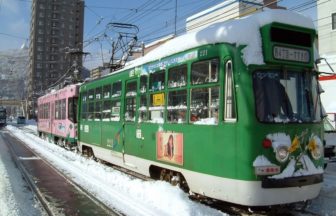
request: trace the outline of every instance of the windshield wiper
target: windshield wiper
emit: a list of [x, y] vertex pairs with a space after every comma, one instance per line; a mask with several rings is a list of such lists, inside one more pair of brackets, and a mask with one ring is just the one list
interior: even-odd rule
[[305, 95], [307, 104], [307, 107], [310, 118], [312, 117], [311, 102], [310, 96], [310, 92], [306, 87], [305, 91]]

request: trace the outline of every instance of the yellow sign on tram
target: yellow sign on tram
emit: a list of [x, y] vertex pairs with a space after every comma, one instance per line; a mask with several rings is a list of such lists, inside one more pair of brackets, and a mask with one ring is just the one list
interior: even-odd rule
[[156, 106], [160, 106], [164, 105], [164, 93], [159, 93], [157, 94], [153, 94], [153, 105]]

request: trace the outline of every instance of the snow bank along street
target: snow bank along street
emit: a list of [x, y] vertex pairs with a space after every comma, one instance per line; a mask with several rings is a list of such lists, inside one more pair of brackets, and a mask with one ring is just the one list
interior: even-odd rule
[[225, 214], [211, 208], [190, 200], [187, 195], [177, 187], [174, 187], [165, 182], [157, 181], [145, 181], [133, 178], [112, 168], [83, 157], [73, 152], [68, 151], [60, 147], [42, 140], [35, 135], [31, 134], [12, 126], [7, 126], [8, 130], [25, 143], [42, 157], [46, 159], [54, 166], [82, 187], [86, 189], [97, 198], [111, 208], [128, 215], [225, 215]]

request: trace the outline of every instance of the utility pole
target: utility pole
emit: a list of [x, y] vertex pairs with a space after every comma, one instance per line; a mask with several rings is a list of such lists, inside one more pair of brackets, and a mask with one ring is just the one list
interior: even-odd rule
[[175, 0], [175, 23], [174, 36], [176, 36], [177, 32], [177, 0]]
[[84, 52], [79, 49], [75, 49], [77, 48], [73, 49], [69, 49], [66, 53], [67, 54], [69, 54], [71, 59], [75, 59], [73, 61], [73, 68], [74, 66], [73, 75], [73, 81], [74, 83], [79, 82], [79, 81], [81, 78], [79, 72], [81, 69], [79, 64], [78, 64], [80, 57], [81, 59], [83, 55], [87, 55], [89, 54], [88, 52]]

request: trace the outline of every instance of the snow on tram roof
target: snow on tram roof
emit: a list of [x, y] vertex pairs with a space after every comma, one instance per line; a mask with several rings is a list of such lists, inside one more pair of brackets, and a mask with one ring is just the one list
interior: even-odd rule
[[157, 48], [153, 50], [143, 57], [135, 60], [128, 63], [125, 69], [129, 69], [152, 61], [160, 59], [179, 52], [203, 45], [219, 43], [227, 43], [236, 44], [236, 46], [243, 45], [248, 45], [242, 50], [244, 63], [247, 65], [253, 64], [260, 65], [264, 64], [262, 50], [261, 37], [259, 29], [263, 26], [273, 22], [277, 22], [311, 29], [315, 29], [314, 25], [311, 19], [300, 14], [288, 10], [270, 9], [241, 18], [213, 24], [201, 30], [183, 35], [169, 41]]

